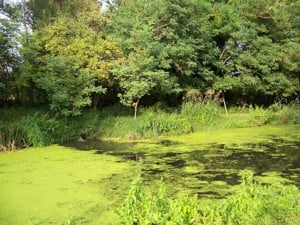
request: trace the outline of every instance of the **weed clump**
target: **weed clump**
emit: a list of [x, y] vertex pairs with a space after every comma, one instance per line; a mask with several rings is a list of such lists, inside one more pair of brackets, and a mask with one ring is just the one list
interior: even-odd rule
[[120, 225], [168, 225], [172, 224], [183, 225], [189, 225], [200, 224], [211, 225], [220, 224], [218, 225], [241, 224], [253, 225], [262, 224], [286, 224], [295, 225], [300, 223], [300, 194], [298, 189], [293, 186], [263, 186], [254, 182], [251, 175], [245, 175], [236, 192], [226, 199], [222, 200], [218, 202], [214, 201], [204, 203], [196, 197], [186, 196], [175, 199], [168, 198], [164, 182], [162, 183], [157, 193], [147, 194], [143, 191], [143, 186], [140, 178], [134, 181], [126, 201], [118, 211]]

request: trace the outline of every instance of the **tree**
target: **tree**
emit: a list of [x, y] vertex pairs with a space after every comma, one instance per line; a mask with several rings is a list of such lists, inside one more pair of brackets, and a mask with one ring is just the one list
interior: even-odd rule
[[46, 67], [45, 74], [39, 78], [38, 83], [39, 86], [46, 91], [48, 97], [50, 102], [51, 109], [58, 112], [63, 115], [68, 116], [73, 115], [77, 115], [81, 114], [81, 110], [83, 107], [91, 105], [91, 93], [104, 93], [105, 89], [101, 86], [96, 86], [96, 77], [89, 73], [89, 70], [86, 68], [78, 68], [76, 62], [76, 58], [68, 56], [60, 55], [56, 56], [52, 56], [48, 55], [45, 59], [46, 59]]
[[18, 80], [21, 85], [25, 83], [32, 82], [39, 88], [46, 92], [51, 108], [66, 116], [80, 114], [82, 107], [86, 106], [91, 104], [91, 98], [92, 94], [97, 94], [104, 93], [107, 87], [111, 86], [110, 70], [115, 60], [121, 56], [121, 52], [109, 39], [105, 37], [103, 32], [105, 24], [105, 20], [99, 9], [99, 5], [90, 0], [89, 5], [85, 5], [80, 8], [76, 18], [64, 15], [60, 15], [52, 22], [42, 27], [35, 31], [28, 45], [24, 49], [24, 62], [21, 68], [22, 73]]
[[116, 66], [113, 72], [117, 79], [121, 90], [119, 94], [120, 99], [121, 103], [125, 105], [134, 107], [134, 117], [136, 120], [138, 107], [141, 98], [149, 94], [156, 88], [162, 92], [167, 90], [170, 91], [174, 86], [174, 81], [170, 78], [168, 73], [162, 70], [155, 70], [155, 64], [153, 59], [146, 50], [143, 52], [130, 54], [124, 62]]
[[13, 75], [20, 61], [18, 51], [19, 47], [18, 46], [18, 31], [19, 25], [18, 21], [20, 17], [19, 11], [17, 7], [11, 7], [10, 5], [6, 5], [3, 12], [2, 16], [0, 18], [0, 100], [5, 101], [10, 97], [13, 98], [12, 94], [11, 86], [13, 78]]
[[[287, 57], [291, 51], [290, 46], [299, 46], [299, 42], [295, 41], [295, 35], [292, 27], [291, 18], [292, 14], [288, 10], [290, 3], [287, 1], [281, 1], [269, 0], [267, 1], [234, 1], [230, 4], [226, 3], [226, 7], [220, 6], [219, 8], [223, 9], [229, 7], [237, 24], [236, 29], [230, 29], [218, 35], [216, 40], [222, 40], [224, 48], [220, 48], [221, 55], [220, 60], [224, 60], [222, 65], [220, 61], [220, 66], [218, 70], [218, 76], [214, 83], [214, 88], [224, 92], [228, 92], [237, 99], [242, 99], [253, 103], [258, 96], [269, 96], [276, 100], [290, 96], [295, 93], [295, 88], [293, 74], [297, 71], [296, 66], [291, 57]], [[234, 22], [228, 22], [229, 26], [233, 26]]]
[[[121, 4], [117, 11], [112, 18], [113, 23], [110, 26], [112, 38], [121, 46], [125, 54], [124, 59], [113, 69], [113, 73], [118, 82], [120, 89], [119, 95], [121, 102], [125, 105], [134, 107], [134, 117], [136, 118], [139, 103], [141, 98], [152, 93], [155, 89], [160, 91], [160, 93], [167, 92], [177, 91], [176, 86], [176, 79], [170, 76], [168, 72], [165, 69], [169, 68], [169, 61], [165, 56], [164, 47], [157, 38], [154, 32], [155, 28], [153, 18], [149, 17], [153, 9], [155, 3], [148, 1], [126, 1], [125, 3]], [[140, 10], [135, 10], [137, 8]]]

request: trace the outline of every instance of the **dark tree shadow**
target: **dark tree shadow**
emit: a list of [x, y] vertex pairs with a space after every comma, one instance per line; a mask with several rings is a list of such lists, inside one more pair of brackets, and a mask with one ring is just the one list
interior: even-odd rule
[[96, 151], [97, 154], [100, 154], [112, 152], [121, 152], [126, 151], [133, 147], [136, 144], [134, 143], [115, 142], [111, 140], [107, 141], [106, 141], [95, 139], [88, 139], [84, 141], [82, 141], [74, 140], [66, 142], [61, 143], [62, 146], [68, 147], [76, 150], [87, 151]]

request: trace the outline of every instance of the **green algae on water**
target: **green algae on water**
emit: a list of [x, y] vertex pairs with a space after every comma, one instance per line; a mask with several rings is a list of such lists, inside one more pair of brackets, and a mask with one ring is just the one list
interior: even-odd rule
[[0, 224], [67, 224], [68, 221], [73, 221], [73, 224], [102, 224], [107, 223], [114, 218], [114, 208], [119, 201], [123, 200], [124, 196], [130, 184], [131, 177], [135, 176], [131, 164], [117, 162], [117, 158], [109, 155], [98, 155], [91, 151], [90, 152], [76, 151], [59, 146], [52, 146], [44, 148], [23, 150], [23, 151], [0, 154], [0, 159], [2, 163], [0, 167], [0, 191], [1, 195], [0, 200]]
[[208, 198], [213, 199], [224, 198], [234, 191], [240, 181], [241, 171], [250, 170], [254, 172], [254, 179], [260, 183], [271, 184], [275, 182], [300, 186], [299, 170], [300, 154], [299, 146], [300, 126], [289, 126], [273, 127], [263, 127], [204, 132], [172, 137], [161, 137], [150, 140], [134, 140], [114, 139], [92, 140], [82, 143], [66, 143], [61, 146], [55, 145], [47, 147], [0, 154], [0, 224], [22, 224], [116, 224], [116, 218], [115, 210], [125, 200], [131, 182], [140, 172], [146, 184], [150, 189], [162, 179], [167, 183], [169, 195], [196, 194], [203, 199]]

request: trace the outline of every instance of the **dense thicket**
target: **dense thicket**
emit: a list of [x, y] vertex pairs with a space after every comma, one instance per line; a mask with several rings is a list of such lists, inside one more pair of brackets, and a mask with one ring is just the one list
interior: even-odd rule
[[135, 0], [109, 1], [105, 11], [100, 10], [101, 3], [91, 0], [30, 0], [18, 6], [12, 7], [6, 6], [7, 17], [0, 19], [0, 101], [2, 105], [12, 101], [24, 104], [44, 104], [55, 112], [67, 116], [80, 114], [84, 107], [98, 107], [100, 103], [114, 103], [118, 101], [125, 105], [133, 106], [136, 112], [140, 104], [152, 104], [159, 101], [180, 105], [183, 99], [193, 98], [200, 101], [204, 98], [214, 98], [223, 103], [227, 101], [232, 104], [266, 104], [286, 102], [299, 98], [300, 88], [299, 80], [300, 66], [300, 0], [238, 0], [222, 1], [200, 0]]
[[269, 186], [263, 186], [253, 181], [252, 175], [247, 171], [242, 171], [244, 174], [241, 183], [233, 194], [226, 199], [209, 201], [203, 199], [199, 199], [198, 196], [181, 196], [176, 199], [170, 199], [166, 190], [166, 186], [163, 182], [158, 189], [152, 192], [146, 191], [140, 178], [136, 179], [133, 183], [125, 202], [118, 211], [119, 221], [117, 224], [121, 225], [136, 224], [142, 225], [155, 224], [170, 225], [168, 224], [189, 225], [201, 224], [209, 225], [213, 225], [217, 224], [221, 225], [242, 224], [252, 225], [261, 224], [283, 224], [296, 225], [299, 221], [299, 203], [300, 197], [298, 189], [292, 186], [275, 185]]

